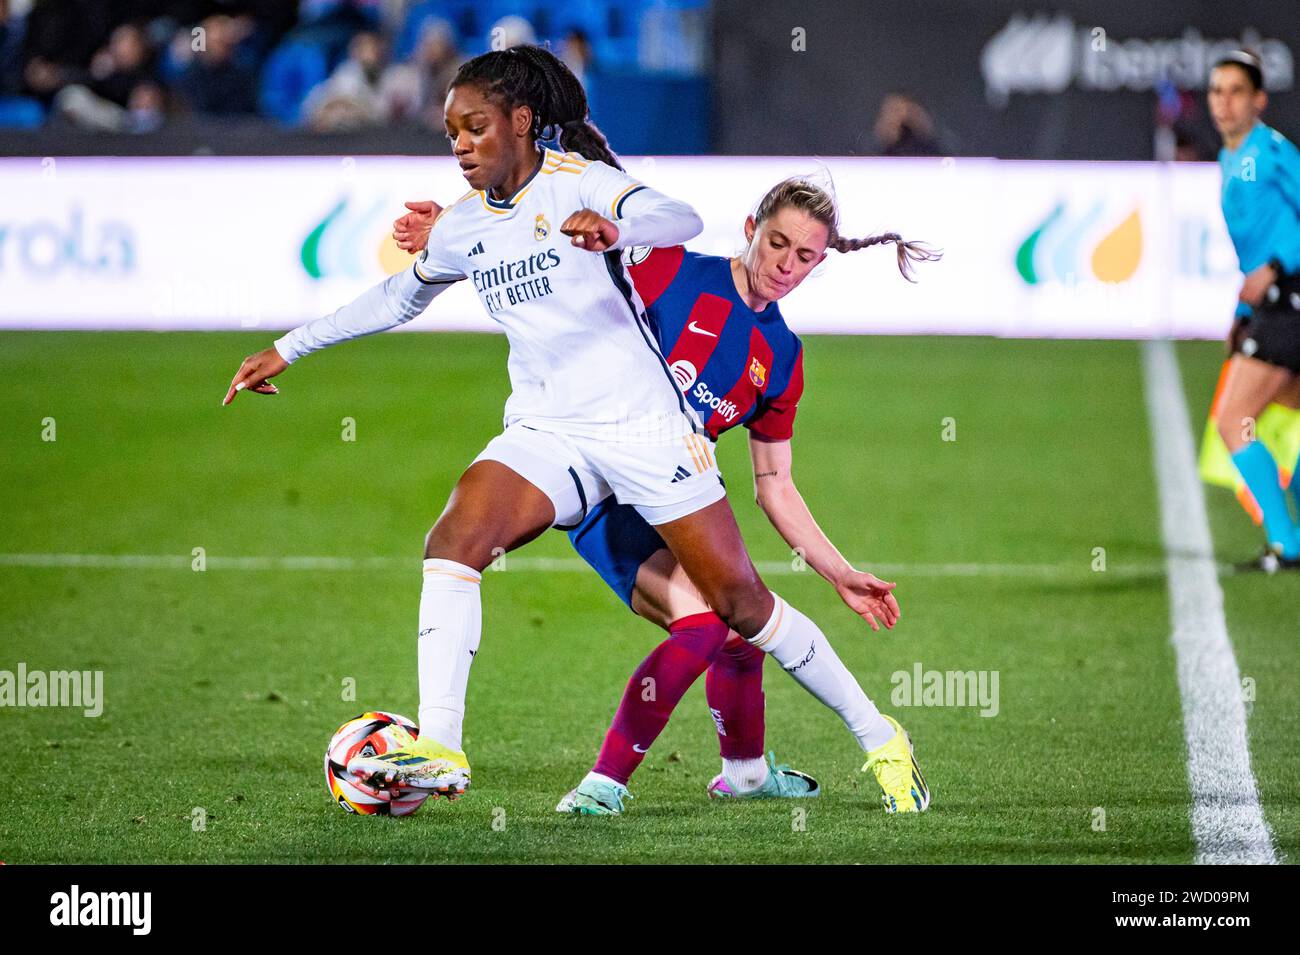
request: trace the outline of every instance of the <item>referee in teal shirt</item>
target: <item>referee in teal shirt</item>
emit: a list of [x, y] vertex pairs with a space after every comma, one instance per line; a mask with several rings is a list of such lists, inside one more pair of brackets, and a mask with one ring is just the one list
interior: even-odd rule
[[[1280, 485], [1278, 465], [1262, 442], [1255, 440], [1253, 423], [1274, 398], [1291, 389], [1300, 371], [1300, 152], [1291, 141], [1259, 120], [1268, 102], [1259, 57], [1245, 50], [1227, 54], [1214, 67], [1209, 82], [1209, 110], [1224, 143], [1218, 159], [1222, 174], [1222, 205], [1225, 221], [1244, 275], [1232, 338], [1234, 353], [1216, 424], [1234, 463], [1262, 511], [1268, 546], [1258, 565], [1268, 571], [1300, 568], [1300, 532]], [[1285, 462], [1296, 474], [1300, 462]]]

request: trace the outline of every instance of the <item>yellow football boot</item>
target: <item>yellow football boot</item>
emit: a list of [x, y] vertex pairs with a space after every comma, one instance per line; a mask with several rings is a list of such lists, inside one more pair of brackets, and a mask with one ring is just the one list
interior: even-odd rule
[[348, 762], [347, 770], [361, 780], [378, 789], [407, 789], [425, 791], [436, 797], [443, 796], [453, 800], [464, 794], [470, 783], [471, 773], [466, 755], [462, 752], [450, 749], [428, 738], [414, 738], [402, 731], [399, 748], [382, 754], [358, 755]]
[[910, 737], [895, 719], [885, 714], [884, 719], [894, 727], [895, 733], [889, 742], [867, 752], [867, 761], [862, 768], [863, 772], [872, 771], [882, 790], [882, 802], [887, 813], [922, 812], [927, 809], [932, 798], [915, 757]]

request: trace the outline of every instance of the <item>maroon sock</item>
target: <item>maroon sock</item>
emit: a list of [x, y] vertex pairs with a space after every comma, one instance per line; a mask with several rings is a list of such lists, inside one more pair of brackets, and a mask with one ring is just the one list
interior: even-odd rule
[[670, 636], [645, 658], [630, 678], [593, 770], [625, 784], [644, 758], [645, 753], [663, 729], [676, 705], [687, 690], [709, 666], [726, 640], [730, 628], [712, 612], [681, 618], [670, 626]]
[[725, 646], [716, 656], [707, 673], [706, 682], [706, 697], [718, 731], [721, 756], [725, 759], [743, 759], [762, 758], [764, 751], [764, 694], [762, 688], [762, 667], [766, 654], [744, 641]]

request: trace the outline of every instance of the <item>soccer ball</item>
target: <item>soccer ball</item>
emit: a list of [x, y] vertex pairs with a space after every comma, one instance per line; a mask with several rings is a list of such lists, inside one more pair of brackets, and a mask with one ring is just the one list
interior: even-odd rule
[[330, 741], [325, 755], [324, 768], [327, 788], [331, 796], [341, 808], [352, 814], [404, 816], [415, 812], [429, 796], [427, 792], [405, 792], [397, 794], [375, 788], [355, 778], [347, 769], [348, 761], [358, 755], [376, 755], [400, 748], [419, 735], [417, 726], [404, 716], [381, 711], [370, 711], [344, 722]]

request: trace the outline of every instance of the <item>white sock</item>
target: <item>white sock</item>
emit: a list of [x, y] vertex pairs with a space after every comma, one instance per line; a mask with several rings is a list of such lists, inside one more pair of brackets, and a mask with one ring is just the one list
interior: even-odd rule
[[768, 653], [801, 685], [817, 699], [839, 715], [864, 751], [878, 747], [893, 737], [895, 730], [880, 714], [877, 708], [842, 662], [825, 636], [813, 622], [774, 593], [775, 606], [772, 615], [761, 631], [748, 640], [753, 646]]
[[603, 774], [593, 771], [588, 772], [582, 781], [584, 783], [588, 781], [606, 783], [627, 788], [623, 784], [612, 778]]
[[454, 750], [462, 750], [462, 728], [469, 671], [481, 639], [480, 573], [467, 566], [445, 559], [426, 559], [423, 564], [423, 585], [419, 612], [418, 665], [420, 698], [418, 716], [420, 734]]
[[729, 787], [738, 794], [742, 795], [760, 789], [768, 779], [769, 769], [766, 762], [762, 757], [747, 759], [733, 759], [723, 758], [723, 776]]

